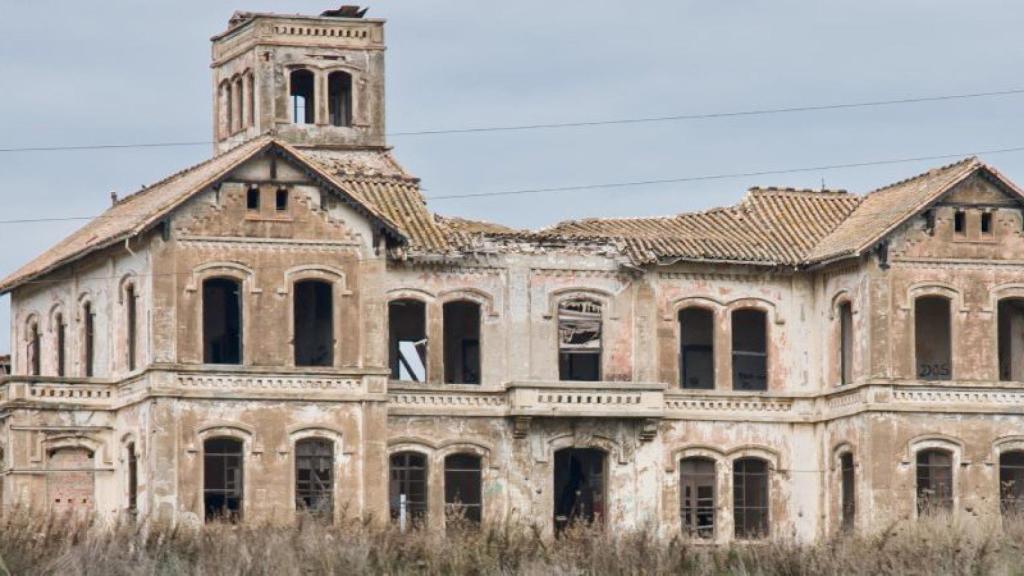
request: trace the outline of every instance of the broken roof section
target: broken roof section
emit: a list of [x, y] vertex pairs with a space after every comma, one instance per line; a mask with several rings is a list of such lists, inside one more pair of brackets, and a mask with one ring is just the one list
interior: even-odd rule
[[1024, 193], [994, 169], [973, 157], [930, 171], [861, 196], [836, 191], [754, 188], [735, 206], [665, 217], [589, 219], [569, 221], [536, 231], [515, 230], [498, 224], [438, 216], [429, 211], [416, 178], [404, 171], [387, 150], [353, 150], [342, 153], [294, 148], [268, 136], [256, 138], [212, 159], [171, 176], [120, 201], [103, 214], [0, 282], [1, 294], [92, 252], [144, 233], [191, 196], [220, 181], [242, 163], [259, 154], [273, 152], [300, 165], [313, 180], [333, 191], [360, 213], [376, 222], [382, 231], [404, 247], [407, 256], [472, 254], [484, 245], [488, 252], [512, 250], [521, 245], [603, 247], [604, 252], [622, 255], [635, 265], [692, 261], [795, 267], [803, 267], [864, 254], [910, 218], [920, 213], [972, 174], [979, 173], [1024, 203]]

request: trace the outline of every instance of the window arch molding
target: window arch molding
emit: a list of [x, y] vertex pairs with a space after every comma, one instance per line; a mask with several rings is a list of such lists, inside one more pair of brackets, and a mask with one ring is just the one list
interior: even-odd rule
[[839, 316], [838, 312], [840, 307], [845, 304], [850, 304], [851, 312], [855, 317], [859, 312], [859, 306], [855, 306], [855, 300], [852, 292], [846, 289], [841, 289], [834, 294], [830, 300], [829, 315], [829, 320], [836, 320]]
[[186, 293], [195, 294], [201, 289], [203, 281], [217, 277], [233, 279], [240, 282], [245, 293], [258, 294], [263, 291], [255, 287], [255, 270], [241, 263], [226, 261], [216, 261], [202, 264], [194, 268], [189, 281], [185, 287]]
[[79, 449], [89, 451], [93, 456], [93, 467], [97, 470], [108, 468], [115, 462], [108, 443], [88, 435], [70, 433], [72, 434], [62, 434], [47, 438], [41, 438], [35, 448], [32, 460], [36, 462], [42, 462], [49, 457], [55, 451], [63, 449]]
[[567, 287], [548, 292], [548, 306], [543, 318], [548, 320], [557, 319], [559, 307], [562, 302], [569, 300], [585, 299], [597, 302], [602, 306], [602, 317], [605, 321], [618, 319], [618, 312], [614, 305], [615, 299], [614, 294], [604, 289], [588, 287]]
[[118, 304], [124, 304], [129, 286], [135, 290], [135, 296], [138, 298], [141, 294], [141, 284], [139, 281], [139, 276], [136, 272], [132, 271], [122, 275], [118, 282]]
[[729, 462], [726, 453], [720, 449], [711, 445], [695, 444], [676, 448], [670, 451], [665, 461], [665, 472], [669, 474], [675, 474], [681, 461], [690, 458], [704, 458], [715, 462], [716, 473], [721, 473]]
[[458, 454], [470, 454], [481, 458], [481, 467], [484, 469], [499, 469], [500, 467], [496, 461], [491, 457], [493, 450], [490, 445], [480, 442], [461, 440], [443, 442], [434, 450], [433, 454], [434, 460], [439, 466], [444, 467], [445, 458], [451, 455]]
[[537, 461], [543, 463], [552, 462], [554, 453], [564, 448], [570, 448], [597, 449], [605, 452], [609, 459], [613, 459], [620, 465], [628, 464], [630, 460], [629, 455], [623, 444], [611, 438], [600, 435], [590, 435], [584, 436], [571, 433], [566, 433], [553, 436], [547, 440], [540, 454], [537, 454]]
[[47, 331], [53, 334], [58, 327], [57, 322], [59, 316], [66, 325], [68, 323], [69, 317], [62, 302], [57, 302], [50, 306], [48, 314]]
[[1015, 298], [1024, 300], [1024, 283], [1006, 283], [995, 286], [990, 292], [988, 305], [980, 310], [982, 312], [992, 314], [996, 313], [999, 302], [1002, 300]]
[[968, 314], [969, 308], [965, 306], [962, 292], [958, 289], [949, 284], [933, 282], [922, 282], [913, 284], [906, 290], [903, 303], [900, 307], [900, 310], [912, 315], [914, 304], [919, 298], [931, 296], [935, 296], [947, 298], [951, 303], [951, 313]]
[[781, 325], [785, 323], [784, 319], [779, 313], [775, 302], [765, 299], [757, 297], [742, 297], [727, 302], [725, 306], [726, 310], [729, 315], [738, 310], [759, 310], [766, 314], [769, 325]]
[[463, 301], [473, 302], [480, 306], [481, 310], [484, 310], [488, 318], [498, 318], [500, 315], [497, 307], [495, 303], [496, 298], [490, 293], [484, 290], [470, 287], [463, 287], [444, 290], [438, 294], [437, 299], [441, 305], [452, 302]]
[[195, 437], [197, 443], [189, 448], [189, 452], [201, 452], [203, 444], [206, 440], [214, 438], [230, 438], [243, 442], [244, 455], [259, 455], [263, 453], [262, 447], [258, 441], [254, 430], [250, 427], [239, 423], [229, 422], [212, 422], [196, 430]]

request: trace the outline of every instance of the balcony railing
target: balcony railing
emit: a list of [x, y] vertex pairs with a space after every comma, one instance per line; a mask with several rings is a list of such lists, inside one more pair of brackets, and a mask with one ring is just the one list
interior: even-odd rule
[[510, 415], [538, 417], [548, 416], [561, 417], [585, 417], [654, 418], [661, 417], [664, 412], [664, 385], [656, 383], [609, 382], [513, 382], [508, 387], [510, 402]]

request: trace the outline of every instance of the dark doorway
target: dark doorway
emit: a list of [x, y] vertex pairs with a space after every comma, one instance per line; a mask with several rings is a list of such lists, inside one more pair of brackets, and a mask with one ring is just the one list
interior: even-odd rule
[[312, 280], [295, 282], [293, 300], [294, 347], [295, 366], [333, 366], [333, 351], [334, 347], [332, 285], [327, 282]]
[[445, 382], [457, 384], [480, 384], [480, 307], [477, 303], [466, 301], [456, 301], [443, 304], [444, 336]]
[[241, 287], [238, 281], [226, 278], [213, 278], [203, 282], [203, 319], [204, 363], [211, 364], [241, 364], [242, 352], [242, 326]]
[[556, 531], [561, 531], [576, 521], [588, 523], [603, 521], [606, 510], [605, 483], [605, 453], [598, 449], [566, 448], [555, 452], [554, 471], [554, 519]]
[[242, 513], [243, 493], [243, 443], [239, 440], [231, 438], [213, 438], [204, 441], [204, 504], [206, 521], [220, 520], [234, 522], [240, 519]]

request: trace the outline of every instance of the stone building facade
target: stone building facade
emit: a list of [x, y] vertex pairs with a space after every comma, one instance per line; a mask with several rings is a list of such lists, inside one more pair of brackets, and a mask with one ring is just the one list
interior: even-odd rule
[[486, 523], [525, 519], [551, 532], [575, 519], [721, 541], [779, 535], [811, 540], [847, 530], [870, 530], [941, 510], [963, 517], [994, 518], [1015, 511], [1024, 479], [1024, 192], [996, 170], [972, 157], [865, 194], [755, 187], [735, 206], [660, 218], [580, 220], [530, 232], [430, 213], [415, 178], [398, 164], [384, 139], [384, 23], [345, 6], [316, 17], [238, 13], [212, 43], [216, 156], [136, 192], [1, 282], [12, 303], [12, 375], [0, 377], [0, 503], [197, 522], [214, 518], [287, 521], [303, 510], [330, 519], [407, 517], [440, 529], [456, 515]]

